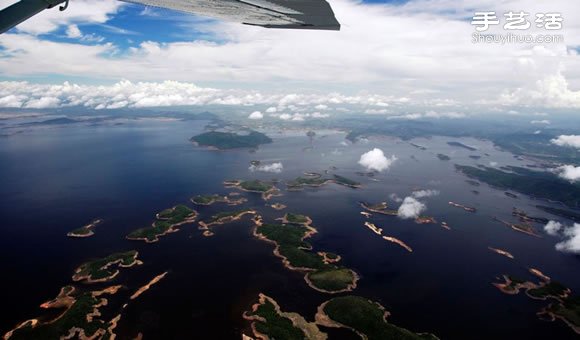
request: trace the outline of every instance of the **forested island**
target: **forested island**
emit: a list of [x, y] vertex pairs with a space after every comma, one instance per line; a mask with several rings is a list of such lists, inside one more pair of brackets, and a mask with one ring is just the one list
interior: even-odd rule
[[206, 146], [215, 148], [220, 150], [242, 148], [255, 148], [263, 144], [272, 143], [272, 139], [260, 132], [251, 130], [247, 133], [241, 134], [243, 133], [225, 132], [213, 131], [207, 132], [194, 136], [189, 140], [200, 146]]

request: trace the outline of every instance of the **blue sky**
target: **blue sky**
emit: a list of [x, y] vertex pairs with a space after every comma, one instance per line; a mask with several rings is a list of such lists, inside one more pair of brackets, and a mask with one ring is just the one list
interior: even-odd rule
[[[107, 86], [128, 91], [127, 81], [134, 85], [131, 91], [158, 90], [176, 82], [183, 84], [179, 98], [188, 103], [194, 101], [188, 94], [191, 88], [209, 88], [236, 92], [236, 97], [260, 99], [271, 94], [282, 95], [315, 93], [328, 99], [337, 94], [354, 98], [381, 98], [380, 101], [443, 106], [456, 110], [465, 110], [467, 105], [486, 105], [502, 111], [502, 106], [570, 108], [580, 107], [580, 60], [577, 49], [580, 44], [580, 3], [562, 0], [543, 2], [528, 0], [467, 0], [459, 2], [447, 0], [374, 1], [334, 0], [329, 1], [343, 28], [338, 32], [328, 32], [297, 30], [270, 30], [111, 0], [74, 0], [66, 11], [48, 10], [6, 34], [0, 36], [0, 81], [28, 81], [22, 93], [32, 92], [36, 83], [61, 85], [65, 82], [82, 86]], [[520, 34], [558, 34], [564, 37], [564, 43], [548, 44], [475, 44], [470, 41], [475, 28], [469, 23], [474, 11], [493, 10], [500, 15], [511, 10], [524, 10], [531, 13], [550, 11], [562, 13], [565, 28], [556, 32], [546, 32], [533, 28]], [[6, 105], [26, 105], [26, 99], [18, 100], [5, 99]], [[0, 95], [10, 96], [8, 83], [0, 84]], [[123, 99], [109, 105], [132, 105], [125, 92]], [[491, 33], [506, 34], [500, 27], [494, 27]], [[180, 102], [175, 97], [168, 102]], [[44, 102], [63, 102], [53, 99]], [[140, 82], [151, 84], [143, 87]], [[93, 107], [99, 104], [89, 101]]]

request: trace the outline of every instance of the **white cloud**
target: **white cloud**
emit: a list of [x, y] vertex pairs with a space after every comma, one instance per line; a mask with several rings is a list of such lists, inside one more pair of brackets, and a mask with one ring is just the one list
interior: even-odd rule
[[26, 108], [33, 108], [38, 109], [53, 108], [58, 107], [60, 103], [60, 99], [53, 97], [40, 97], [40, 98], [28, 101], [24, 106]]
[[537, 125], [541, 124], [545, 125], [549, 125], [551, 124], [550, 120], [533, 120], [529, 123], [533, 124], [537, 124]]
[[324, 104], [319, 104], [315, 106], [315, 109], [320, 110], [327, 110], [328, 108], [328, 106]]
[[[315, 112], [310, 115], [313, 118], [326, 118], [330, 117], [330, 115], [325, 113]], [[317, 106], [319, 106], [318, 104]]]
[[398, 210], [398, 217], [404, 219], [408, 219], [415, 218], [419, 217], [422, 212], [426, 210], [426, 205], [422, 203], [416, 199], [412, 197], [408, 196], [403, 201], [401, 205]]
[[259, 111], [253, 111], [248, 117], [249, 119], [256, 120], [263, 119], [264, 115]]
[[411, 195], [415, 198], [422, 198], [431, 197], [439, 195], [440, 192], [438, 190], [426, 189], [428, 190], [423, 190], [413, 191]]
[[268, 107], [266, 110], [267, 113], [273, 113], [277, 112], [277, 108], [275, 107]]
[[378, 171], [388, 170], [393, 163], [398, 159], [394, 154], [390, 157], [386, 157], [381, 149], [375, 148], [367, 152], [362, 155], [359, 160], [358, 163], [369, 170], [373, 170]]
[[489, 164], [491, 167], [496, 167], [500, 164], [498, 162], [494, 161], [490, 161]]
[[549, 234], [550, 235], [554, 236], [558, 235], [561, 230], [563, 226], [562, 225], [560, 222], [550, 220], [544, 227], [545, 232]]
[[283, 120], [290, 120], [294, 117], [290, 114], [284, 113], [280, 115], [279, 118]]
[[74, 24], [72, 24], [67, 27], [66, 34], [68, 38], [81, 38], [83, 35], [78, 26]]
[[262, 172], [277, 173], [281, 173], [283, 170], [283, 164], [280, 162], [277, 162], [269, 164], [251, 165], [248, 169], [253, 172], [255, 171]]
[[575, 182], [580, 180], [580, 166], [576, 167], [572, 165], [564, 165], [555, 169], [555, 172], [562, 178], [567, 180], [571, 182]]
[[390, 199], [394, 201], [399, 203], [403, 201], [403, 199], [399, 197], [396, 193], [391, 193], [389, 196]]
[[[470, 38], [473, 28], [465, 18], [471, 16], [475, 10], [487, 10], [491, 7], [499, 13], [518, 7], [539, 12], [557, 9], [566, 19], [565, 29], [560, 32], [571, 47], [580, 45], [578, 3], [564, 0], [553, 0], [549, 4], [515, 1], [480, 2], [469, 0], [452, 3], [448, 0], [411, 0], [402, 4], [372, 4], [351, 0], [332, 0], [333, 9], [342, 24], [341, 32], [294, 30], [272, 30], [231, 23], [213, 22], [203, 25], [200, 37], [168, 42], [145, 41], [126, 50], [122, 44], [108, 43], [85, 44], [49, 40], [41, 34], [74, 24], [98, 23], [105, 27], [108, 20], [118, 12], [123, 3], [112, 0], [78, 0], [63, 14], [56, 9], [48, 10], [19, 26], [18, 30], [38, 35], [12, 33], [0, 35], [0, 73], [7, 78], [29, 76], [40, 78], [58, 74], [60, 78], [81, 76], [102, 83], [124, 79], [153, 82], [169, 79], [178, 81], [219, 84], [223, 88], [233, 88], [232, 83], [242, 84], [249, 89], [254, 83], [266, 88], [273, 83], [289, 92], [290, 86], [334, 91], [343, 88], [350, 94], [356, 89], [386, 92], [383, 99], [377, 98], [371, 107], [379, 109], [420, 99], [453, 106], [458, 102], [471, 103], [477, 100], [496, 100], [503, 88], [507, 91], [502, 103], [571, 106], [578, 102], [579, 69], [580, 59], [574, 49], [562, 44], [545, 45], [541, 49], [525, 44], [494, 45], [484, 46], [471, 43]], [[554, 86], [547, 84], [548, 76], [558, 75]], [[553, 64], [561, 62], [563, 66], [556, 70]], [[204, 40], [208, 35], [220, 42]], [[542, 81], [540, 91], [536, 86], [537, 81]], [[335, 105], [330, 102], [314, 105]]]
[[554, 236], [561, 236], [564, 240], [560, 242], [555, 245], [555, 249], [562, 252], [580, 254], [580, 223], [575, 223], [571, 226], [564, 226], [558, 222], [550, 221], [544, 228], [547, 233]]
[[552, 143], [561, 146], [567, 146], [571, 147], [580, 148], [580, 135], [561, 135], [556, 138], [549, 141]]

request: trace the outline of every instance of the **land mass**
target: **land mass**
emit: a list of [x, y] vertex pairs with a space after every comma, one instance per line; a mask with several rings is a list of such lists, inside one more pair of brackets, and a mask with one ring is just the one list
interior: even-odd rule
[[272, 139], [266, 135], [257, 131], [252, 131], [246, 134], [241, 134], [230, 132], [222, 132], [214, 131], [202, 133], [191, 138], [190, 141], [195, 142], [197, 145], [213, 147], [220, 150], [240, 148], [255, 148], [263, 144], [272, 143]]
[[99, 224], [102, 223], [102, 219], [95, 219], [90, 223], [67, 233], [67, 236], [70, 237], [83, 238], [92, 236], [94, 233], [93, 229]]
[[196, 211], [184, 205], [178, 205], [172, 208], [166, 209], [156, 215], [156, 221], [149, 227], [138, 229], [130, 233], [126, 238], [130, 240], [141, 240], [150, 243], [158, 242], [160, 237], [178, 230], [177, 227], [185, 224], [192, 223], [195, 221], [198, 215]]

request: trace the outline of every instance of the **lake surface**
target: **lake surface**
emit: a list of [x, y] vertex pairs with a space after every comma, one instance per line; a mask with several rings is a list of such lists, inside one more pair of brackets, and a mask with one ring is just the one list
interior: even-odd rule
[[[146, 338], [173, 339], [205, 338], [238, 339], [248, 325], [241, 317], [262, 292], [278, 301], [283, 310], [298, 312], [311, 321], [319, 304], [332, 297], [309, 288], [300, 273], [288, 271], [272, 253], [272, 245], [253, 238], [250, 218], [216, 227], [214, 237], [203, 237], [196, 224], [186, 225], [152, 245], [123, 238], [134, 229], [148, 226], [160, 210], [182, 203], [192, 206], [188, 198], [199, 194], [228, 193], [221, 181], [228, 179], [271, 179], [290, 180], [308, 171], [335, 173], [362, 182], [363, 188], [352, 189], [332, 184], [299, 192], [283, 192], [283, 196], [271, 199], [268, 203], [281, 202], [289, 207], [281, 212], [270, 208], [257, 194], [243, 193], [250, 200], [244, 206], [256, 208], [269, 222], [289, 211], [309, 215], [319, 232], [310, 240], [315, 249], [340, 253], [344, 265], [355, 270], [362, 277], [354, 293], [379, 302], [391, 312], [390, 322], [417, 332], [431, 332], [444, 339], [571, 339], [577, 336], [562, 322], [542, 322], [535, 315], [547, 302], [531, 300], [523, 294], [513, 296], [504, 295], [490, 283], [504, 273], [536, 281], [527, 268], [536, 267], [576, 292], [580, 291], [579, 258], [553, 249], [558, 240], [543, 233], [541, 239], [518, 233], [492, 220], [492, 215], [511, 221], [512, 206], [525, 210], [532, 216], [552, 217], [533, 208], [538, 203], [519, 194], [517, 200], [483, 184], [477, 188], [465, 182], [466, 177], [456, 172], [453, 164], [526, 165], [486, 141], [437, 137], [412, 140], [428, 149], [423, 151], [400, 139], [380, 137], [347, 144], [341, 131], [319, 131], [311, 142], [304, 131], [265, 131], [275, 141], [256, 150], [212, 151], [194, 147], [187, 139], [203, 131], [205, 121], [141, 121], [112, 126], [75, 125], [37, 129], [0, 139], [0, 265], [4, 270], [0, 296], [7, 310], [0, 322], [2, 335], [19, 322], [42, 314], [39, 304], [56, 296], [61, 286], [69, 284], [75, 267], [87, 260], [130, 249], [138, 250], [144, 265], [123, 270], [116, 280], [131, 292], [162, 272], [170, 271], [166, 278], [127, 306], [117, 330], [121, 338], [131, 338], [141, 331]], [[453, 230], [445, 230], [437, 224], [420, 225], [410, 221], [376, 214], [368, 220], [383, 228], [383, 234], [399, 238], [414, 248], [413, 254], [381, 238], [362, 225], [366, 221], [357, 202], [362, 200], [375, 203], [387, 200], [394, 209], [399, 204], [389, 198], [392, 193], [402, 198], [419, 189], [439, 190], [440, 195], [420, 200], [428, 206], [427, 214], [448, 223]], [[357, 163], [360, 155], [376, 147], [399, 158], [390, 169], [371, 178], [355, 174], [364, 169]], [[92, 238], [70, 239], [65, 234], [97, 218], [104, 220]], [[249, 161], [282, 162], [285, 170], [278, 174], [249, 171]], [[196, 208], [204, 219], [220, 211], [240, 208], [217, 205]], [[478, 208], [474, 215], [448, 205], [449, 200]], [[488, 250], [489, 246], [506, 249], [516, 257], [513, 261]], [[446, 145], [452, 139], [478, 148], [477, 152]], [[356, 338], [349, 332], [325, 330], [340, 338]], [[449, 154], [451, 161], [438, 160], [437, 153]], [[468, 155], [481, 155], [478, 161]]]

